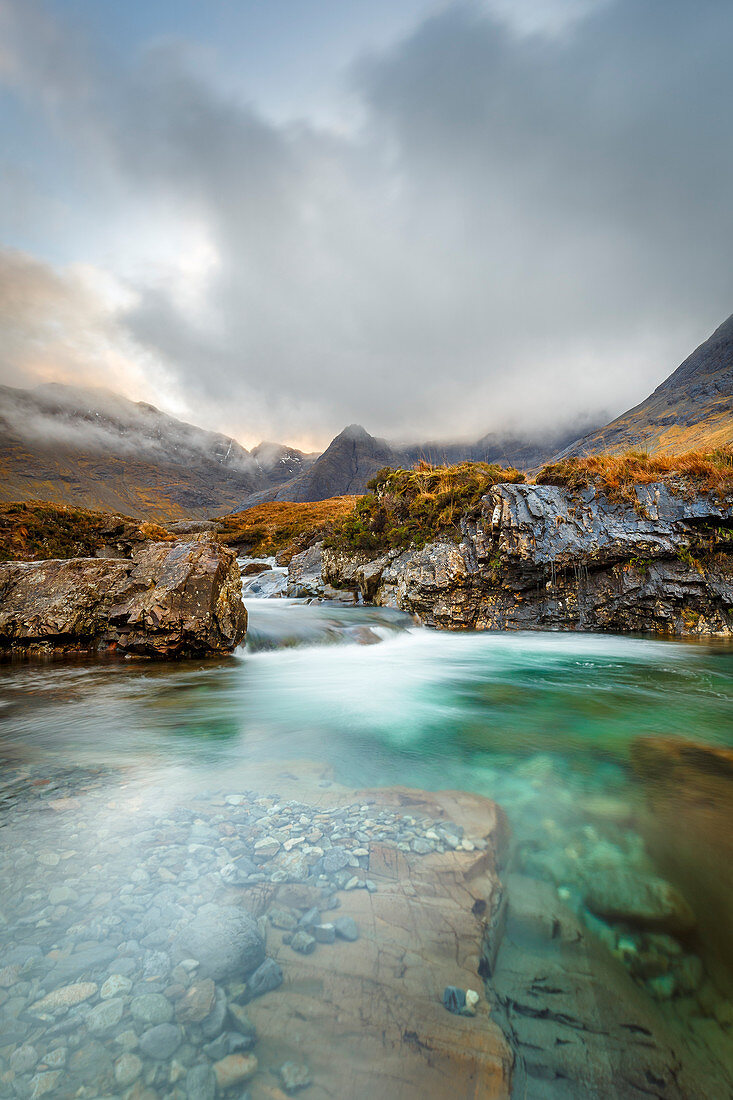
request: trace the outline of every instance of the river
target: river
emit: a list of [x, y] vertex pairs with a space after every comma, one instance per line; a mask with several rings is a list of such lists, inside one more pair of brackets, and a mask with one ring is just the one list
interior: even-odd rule
[[[733, 748], [733, 650], [725, 645], [685, 644], [644, 638], [556, 633], [444, 633], [418, 628], [409, 617], [388, 610], [271, 598], [245, 593], [250, 620], [247, 646], [227, 659], [170, 664], [104, 661], [4, 666], [0, 671], [0, 711], [3, 900], [0, 904], [0, 943], [22, 971], [0, 989], [0, 1050], [0, 1095], [29, 1096], [48, 1072], [48, 1095], [96, 1095], [93, 1075], [72, 1078], [67, 1070], [18, 1058], [36, 1034], [23, 1013], [44, 982], [34, 953], [15, 952], [18, 921], [40, 928], [57, 917], [44, 895], [25, 901], [40, 852], [57, 887], [69, 880], [57, 858], [46, 821], [29, 812], [27, 800], [40, 796], [74, 802], [56, 846], [78, 853], [91, 829], [98, 841], [116, 833], [114, 802], [122, 788], [149, 814], [207, 793], [256, 789], [259, 769], [310, 761], [331, 781], [353, 787], [403, 785], [433, 791], [449, 788], [482, 794], [503, 806], [512, 825], [514, 870], [552, 887], [560, 902], [589, 925], [627, 969], [641, 993], [686, 1034], [698, 1017], [715, 1036], [699, 1043], [694, 1056], [713, 1082], [731, 1079], [729, 1002], [710, 981], [704, 952], [693, 941], [669, 942], [669, 954], [695, 960], [682, 974], [677, 961], [647, 971], [637, 963], [649, 945], [635, 929], [597, 921], [583, 903], [589, 877], [611, 871], [653, 877], [658, 873], [638, 825], [638, 801], [644, 796], [629, 766], [629, 748], [637, 738], [678, 737]], [[535, 1074], [524, 1081], [523, 1097], [596, 1095], [568, 1086], [564, 1093]], [[69, 893], [59, 928], [68, 930], [97, 892], [84, 888]], [[153, 1096], [177, 1095], [159, 1070], [146, 1078]], [[137, 855], [134, 833], [126, 832], [124, 858], [129, 869]], [[112, 925], [103, 923], [85, 938], [103, 944]], [[61, 1029], [51, 1046], [74, 1058]], [[64, 952], [63, 932], [42, 946]], [[119, 1083], [104, 1094], [128, 1095]], [[112, 1041], [102, 1027], [100, 1047]]]

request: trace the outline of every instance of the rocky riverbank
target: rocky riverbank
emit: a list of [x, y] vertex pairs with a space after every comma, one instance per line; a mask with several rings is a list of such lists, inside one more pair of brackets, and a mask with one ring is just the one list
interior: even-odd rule
[[[425, 624], [445, 628], [640, 631], [680, 636], [733, 635], [733, 495], [702, 491], [679, 478], [638, 486], [625, 497], [593, 485], [583, 488], [543, 484], [497, 484], [483, 497], [477, 518], [462, 518], [459, 542], [443, 538], [416, 550], [393, 550], [378, 557], [326, 547], [322, 554], [322, 581], [336, 589], [349, 589], [366, 601], [415, 613]], [[291, 564], [295, 581], [313, 565], [313, 550], [310, 563], [296, 557]]]
[[187, 541], [146, 542], [129, 557], [79, 558], [0, 563], [0, 657], [39, 657], [76, 654], [110, 654], [173, 658], [230, 652], [245, 636], [247, 618], [241, 597], [241, 580], [234, 552], [204, 538]]

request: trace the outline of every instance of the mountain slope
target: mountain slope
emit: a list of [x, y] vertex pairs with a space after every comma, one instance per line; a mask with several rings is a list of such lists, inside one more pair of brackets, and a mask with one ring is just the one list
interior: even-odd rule
[[264, 445], [259, 456], [246, 450], [232, 438], [184, 423], [146, 404], [133, 402], [107, 391], [52, 385], [29, 391], [0, 386], [0, 500], [43, 500], [119, 512], [135, 517], [168, 520], [185, 517], [204, 517], [240, 507], [253, 492], [277, 485], [309, 466], [311, 459], [297, 451], [275, 445]]
[[679, 453], [693, 449], [713, 448], [733, 441], [733, 314], [671, 374], [648, 398], [601, 429], [582, 437], [556, 455], [554, 459], [606, 451], [615, 453], [634, 448]]

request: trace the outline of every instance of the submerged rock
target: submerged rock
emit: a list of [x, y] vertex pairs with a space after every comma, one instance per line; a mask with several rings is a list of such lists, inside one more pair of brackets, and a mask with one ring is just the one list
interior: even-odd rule
[[593, 913], [608, 920], [621, 921], [674, 934], [686, 933], [694, 928], [696, 921], [694, 913], [682, 895], [669, 883], [658, 877], [619, 871], [608, 871], [592, 883], [586, 894], [586, 904]]
[[174, 941], [175, 950], [180, 958], [193, 957], [199, 961], [201, 974], [217, 981], [226, 978], [238, 977], [242, 980], [263, 962], [265, 954], [264, 942], [254, 919], [245, 911], [237, 907], [207, 903], [199, 909], [198, 913], [178, 931]]
[[29, 656], [60, 652], [110, 652], [152, 657], [183, 657], [230, 651], [244, 639], [247, 617], [242, 601], [239, 573], [233, 551], [209, 541], [151, 543], [138, 551], [134, 560], [81, 558], [32, 562], [6, 562], [0, 564], [0, 653]]

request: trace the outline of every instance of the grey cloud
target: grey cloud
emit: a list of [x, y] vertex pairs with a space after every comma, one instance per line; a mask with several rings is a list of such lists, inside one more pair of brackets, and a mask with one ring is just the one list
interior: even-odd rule
[[379, 435], [403, 438], [477, 436], [489, 430], [560, 426], [585, 413], [617, 412], [642, 397], [730, 311], [733, 150], [729, 113], [733, 76], [729, 61], [733, 8], [716, 0], [616, 0], [553, 36], [516, 34], [477, 4], [453, 4], [388, 52], [363, 60], [352, 76], [365, 124], [351, 135], [325, 133], [306, 122], [276, 127], [252, 106], [228, 99], [193, 71], [182, 48], [170, 43], [127, 72], [49, 73], [69, 118], [69, 137], [109, 187], [167, 200], [183, 226], [192, 218], [205, 224], [220, 261], [207, 279], [204, 318], [183, 307], [165, 283], [136, 281], [136, 305], [115, 320], [128, 339], [161, 360], [193, 407], [249, 435], [326, 437], [355, 419]]

